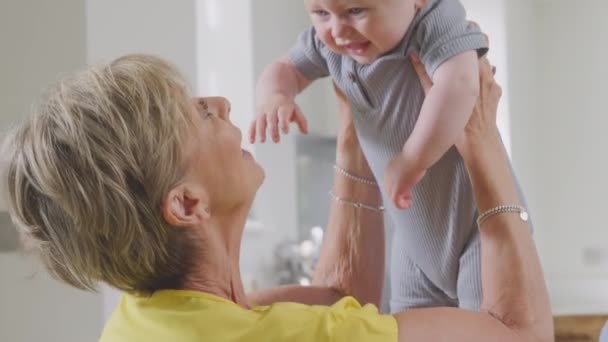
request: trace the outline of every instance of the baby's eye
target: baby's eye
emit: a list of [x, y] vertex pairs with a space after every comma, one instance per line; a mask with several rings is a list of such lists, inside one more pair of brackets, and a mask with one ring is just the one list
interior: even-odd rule
[[329, 16], [329, 12], [324, 10], [313, 10], [313, 12], [312, 13], [320, 17], [325, 17]]
[[362, 14], [365, 10], [364, 8], [352, 8], [348, 10], [348, 13], [351, 15], [358, 15]]

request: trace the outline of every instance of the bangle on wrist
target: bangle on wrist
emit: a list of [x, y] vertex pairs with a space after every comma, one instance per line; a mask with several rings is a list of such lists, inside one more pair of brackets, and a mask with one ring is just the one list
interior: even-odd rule
[[376, 186], [378, 185], [376, 181], [372, 179], [356, 176], [337, 165], [334, 165], [334, 169], [341, 174], [347, 178], [360, 183], [372, 186]]
[[384, 211], [384, 206], [374, 206], [366, 204], [359, 202], [352, 201], [342, 198], [338, 196], [332, 191], [330, 191], [329, 194], [335, 201], [352, 206], [356, 208], [366, 209], [372, 211], [376, 212], [381, 213]]
[[477, 219], [477, 224], [480, 228], [484, 221], [491, 217], [499, 214], [510, 213], [518, 213], [520, 218], [523, 222], [527, 222], [529, 219], [529, 215], [525, 208], [521, 206], [517, 205], [502, 205], [495, 207], [486, 211], [479, 215]]

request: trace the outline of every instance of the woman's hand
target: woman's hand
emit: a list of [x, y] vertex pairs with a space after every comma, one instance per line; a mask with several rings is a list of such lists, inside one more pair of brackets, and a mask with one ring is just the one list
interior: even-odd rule
[[471, 117], [465, 128], [464, 133], [460, 140], [456, 142], [456, 146], [461, 154], [467, 154], [470, 148], [475, 144], [482, 143], [490, 139], [495, 139], [499, 137], [499, 132], [496, 123], [496, 115], [499, 101], [502, 95], [502, 89], [496, 82], [494, 78], [495, 67], [492, 67], [487, 57], [483, 57], [480, 61], [479, 72], [480, 70], [480, 94], [475, 106]]
[[[495, 82], [494, 75], [495, 68], [492, 67], [487, 57], [482, 57], [479, 64], [480, 80], [480, 95], [476, 103], [472, 114], [461, 137], [455, 144], [460, 153], [465, 157], [476, 144], [482, 144], [490, 139], [496, 139], [500, 136], [496, 123], [496, 115], [498, 104], [502, 94], [502, 88]], [[411, 55], [410, 60], [419, 78], [425, 93], [429, 90], [432, 85], [432, 81], [430, 77], [426, 72], [425, 67], [416, 55]]]

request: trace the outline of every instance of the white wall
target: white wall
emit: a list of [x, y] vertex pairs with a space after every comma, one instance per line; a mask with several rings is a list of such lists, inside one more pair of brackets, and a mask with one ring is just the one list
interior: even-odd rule
[[544, 250], [545, 230], [541, 228], [546, 226], [542, 219], [542, 215], [536, 215], [538, 204], [543, 202], [538, 197], [542, 196], [542, 192], [535, 181], [543, 176], [536, 168], [535, 154], [541, 151], [530, 151], [531, 143], [538, 137], [537, 124], [537, 84], [538, 79], [537, 64], [539, 50], [537, 46], [540, 38], [539, 31], [540, 25], [537, 21], [538, 7], [536, 3], [528, 0], [509, 0], [506, 7], [508, 57], [509, 83], [510, 81], [509, 93], [503, 96], [503, 102], [508, 101], [510, 105], [510, 116], [512, 140], [512, 157], [515, 170], [525, 192], [533, 217], [534, 224], [537, 228], [535, 232], [535, 239], [540, 248]]
[[608, 308], [608, 232], [605, 214], [608, 189], [608, 136], [605, 129], [608, 125], [608, 117], [606, 113], [606, 80], [608, 76], [608, 46], [605, 41], [608, 34], [608, 22], [606, 18], [608, 3], [603, 0], [578, 1], [574, 6], [571, 1], [559, 0], [543, 3], [540, 7], [538, 18], [542, 25], [539, 31], [538, 47], [541, 58], [538, 62], [539, 79], [538, 88], [539, 98], [536, 129], [542, 139], [534, 139], [536, 161], [535, 166], [543, 175], [538, 181], [543, 192], [543, 220], [551, 231], [547, 233], [543, 250], [545, 265], [550, 273], [553, 291], [561, 291], [559, 284], [577, 283], [581, 285], [570, 299], [555, 301], [558, 306], [581, 305], [585, 298], [606, 313]]
[[190, 82], [195, 91], [196, 85], [196, 51], [195, 0], [179, 1], [145, 0], [86, 0], [86, 23], [87, 63], [108, 62], [122, 55], [132, 53], [148, 53], [164, 58], [174, 64]]
[[[83, 67], [85, 63], [85, 39], [84, 4], [77, 0], [36, 1], [32, 0], [1, 0], [0, 6], [0, 127], [3, 132], [27, 115], [31, 104], [39, 95], [41, 91], [61, 75]], [[50, 278], [34, 259], [15, 253], [0, 254], [0, 341], [14, 342], [47, 341], [75, 342], [96, 340], [101, 330], [101, 296], [71, 289]]]
[[0, 310], [0, 341], [13, 342], [31, 342], [35, 341], [66, 342], [96, 341], [99, 337], [102, 327], [102, 309], [101, 296], [97, 294], [92, 294], [68, 287], [51, 278], [36, 259], [15, 253], [0, 254]]
[[608, 76], [608, 66], [605, 61], [608, 49], [605, 43], [608, 32], [608, 23], [605, 19], [608, 5], [604, 0], [568, 1], [564, 0], [544, 1], [532, 4], [528, 1], [510, 1], [510, 58], [513, 157], [516, 169], [527, 193], [536, 228], [535, 236], [548, 280], [555, 313], [602, 312], [608, 311], [608, 231], [605, 217], [608, 165], [607, 153], [608, 137], [604, 129], [608, 124], [605, 107], [605, 81]]

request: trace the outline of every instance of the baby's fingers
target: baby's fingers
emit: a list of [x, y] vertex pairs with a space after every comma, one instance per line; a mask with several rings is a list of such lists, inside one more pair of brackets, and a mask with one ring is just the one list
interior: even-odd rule
[[250, 124], [249, 131], [249, 141], [251, 144], [255, 143], [256, 139], [256, 135], [257, 121], [255, 118]]
[[257, 134], [260, 138], [260, 142], [263, 143], [266, 141], [266, 137], [267, 119], [267, 115], [265, 114], [261, 114], [263, 115], [259, 115], [256, 121], [256, 128]]
[[280, 107], [278, 113], [278, 117], [279, 125], [283, 134], [288, 134], [289, 132], [289, 124], [291, 120], [291, 118], [294, 114], [294, 107], [290, 106], [282, 106], [284, 107]]
[[278, 120], [278, 116], [277, 112], [273, 110], [271, 113], [267, 114], [267, 123], [269, 127], [271, 137], [274, 142], [279, 142], [280, 138], [279, 133]]
[[305, 117], [298, 106], [295, 106], [295, 113], [294, 120], [298, 126], [301, 133], [306, 134], [308, 134], [308, 128], [307, 121]]

